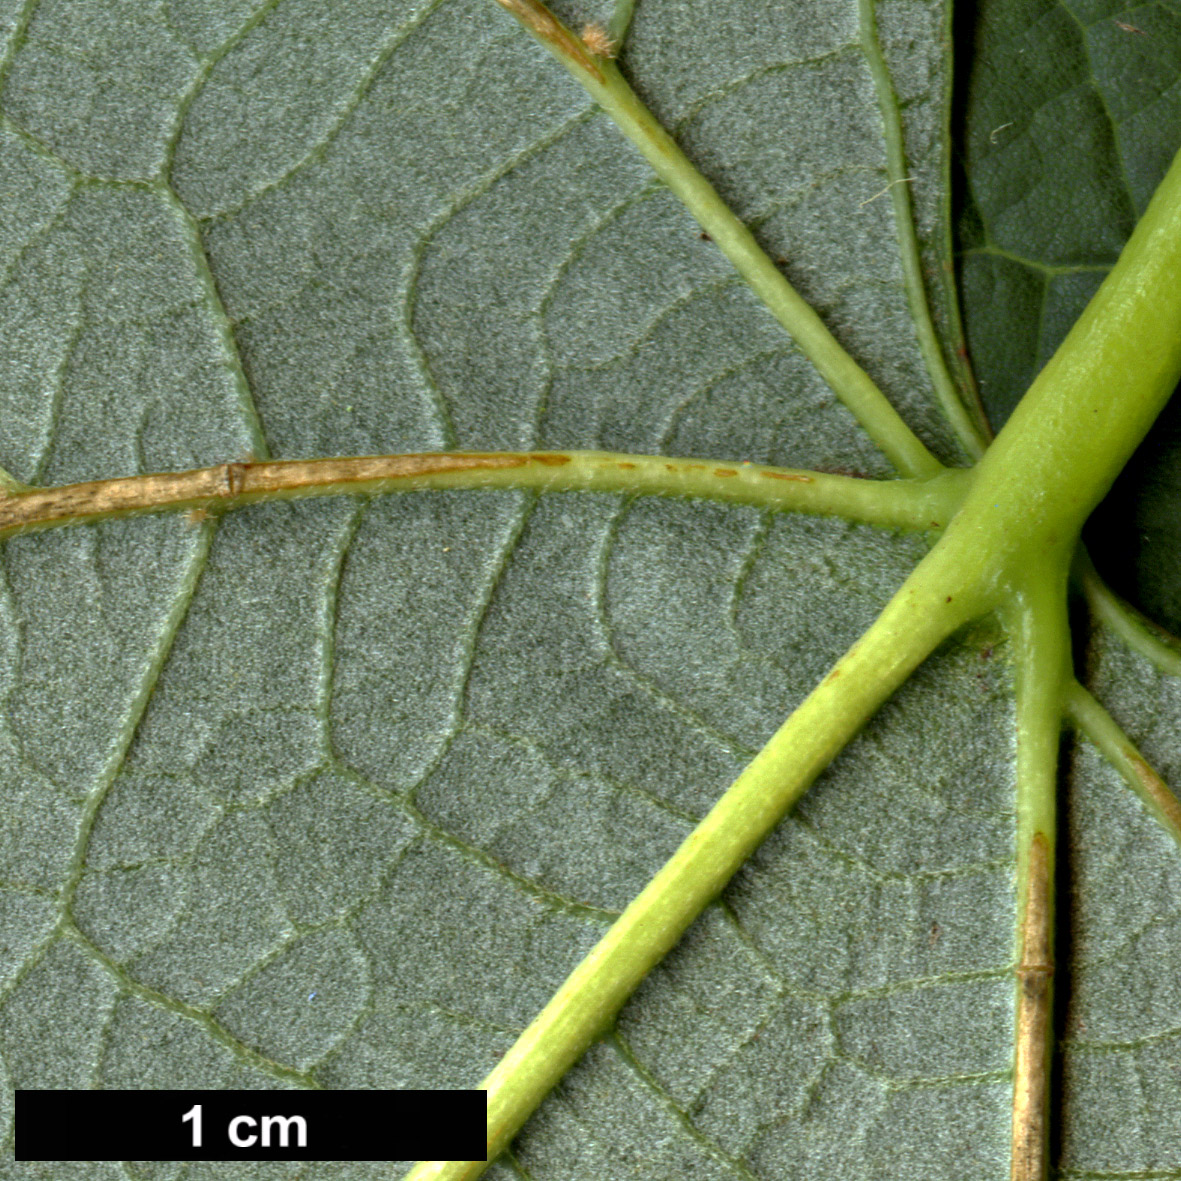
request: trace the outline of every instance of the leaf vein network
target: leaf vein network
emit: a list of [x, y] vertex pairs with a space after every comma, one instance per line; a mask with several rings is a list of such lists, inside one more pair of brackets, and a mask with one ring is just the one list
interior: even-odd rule
[[445, 448], [455, 448], [458, 443], [448, 400], [433, 374], [429, 358], [415, 331], [418, 291], [422, 267], [432, 243], [445, 227], [468, 206], [491, 190], [493, 186], [525, 162], [556, 144], [576, 127], [595, 118], [595, 110], [589, 103], [577, 114], [565, 120], [511, 157], [492, 168], [452, 200], [450, 204], [427, 225], [412, 250], [402, 289], [402, 325], [407, 345], [419, 368], [424, 384], [434, 403]]
[[607, 207], [584, 232], [571, 242], [565, 255], [550, 277], [533, 314], [538, 326], [538, 339], [546, 376], [537, 400], [530, 446], [538, 446], [551, 392], [558, 367], [553, 355], [548, 329], [548, 319], [551, 306], [563, 277], [581, 258], [593, 239], [618, 220], [621, 215], [659, 187], [659, 182], [649, 179]]
[[63, 915], [72, 926], [77, 927], [72, 910], [74, 896], [87, 869], [86, 860], [89, 845], [100, 810], [126, 762], [135, 736], [146, 713], [179, 631], [187, 617], [208, 562], [217, 522], [206, 521], [188, 558], [174, 598], [160, 632], [147, 656], [139, 684], [129, 700], [127, 710], [109, 758], [99, 774], [96, 787], [88, 794], [79, 819], [78, 834], [61, 893]]
[[686, 125], [710, 106], [733, 95], [764, 76], [788, 72], [797, 68], [822, 67], [834, 61], [863, 56], [861, 48], [856, 42], [850, 42], [818, 55], [769, 64], [765, 64], [701, 94], [680, 113], [670, 124], [670, 130], [676, 138], [680, 139]]
[[753, 757], [756, 750], [711, 723], [695, 709], [658, 684], [656, 679], [640, 671], [619, 649], [607, 606], [607, 584], [611, 554], [619, 528], [631, 508], [631, 501], [622, 501], [607, 522], [601, 536], [594, 586], [593, 612], [610, 661], [619, 672], [656, 702], [665, 706], [707, 741], [718, 746], [727, 753], [740, 755], [745, 758]]
[[1121, 125], [1112, 111], [1105, 92], [1098, 82], [1093, 60], [1093, 54], [1088, 34], [1090, 30], [1071, 5], [1059, 0], [1059, 5], [1079, 29], [1078, 47], [1085, 61], [1089, 87], [1099, 103], [1109, 128], [1120, 177], [1129, 209], [1135, 209], [1134, 193], [1135, 189], [1127, 170], [1127, 153], [1120, 149]]
[[734, 1176], [745, 1181], [759, 1181], [758, 1177], [740, 1159], [725, 1151], [715, 1139], [707, 1135], [698, 1127], [685, 1107], [680, 1104], [650, 1069], [641, 1062], [624, 1035], [616, 1029], [611, 1036], [611, 1042], [619, 1058], [643, 1088], [653, 1094], [680, 1126], [683, 1132], [718, 1162], [725, 1165]]
[[[401, 46], [446, 0], [430, 0], [406, 22], [392, 31], [389, 37], [380, 45], [371, 62], [320, 137], [308, 146], [301, 157], [278, 176], [248, 194], [237, 203], [205, 216], [202, 220], [211, 222], [230, 219], [240, 214], [271, 191], [278, 189], [306, 168], [321, 161], [374, 85], [386, 64]], [[236, 46], [245, 35], [260, 22], [262, 14], [280, 5], [281, 0], [270, 0], [251, 16], [250, 21], [216, 53], [201, 76], [201, 86], [187, 96], [181, 114], [195, 101], [217, 62]], [[183, 133], [183, 121], [178, 119], [176, 142]]]
[[537, 502], [537, 496], [519, 496], [513, 519], [505, 526], [491, 560], [486, 567], [484, 586], [462, 630], [464, 642], [458, 661], [458, 669], [451, 694], [452, 710], [434, 756], [405, 791], [405, 799], [417, 812], [416, 793], [438, 769], [464, 726], [466, 719], [466, 700], [478, 652], [480, 635], [500, 584], [509, 568], [516, 545], [524, 533]]

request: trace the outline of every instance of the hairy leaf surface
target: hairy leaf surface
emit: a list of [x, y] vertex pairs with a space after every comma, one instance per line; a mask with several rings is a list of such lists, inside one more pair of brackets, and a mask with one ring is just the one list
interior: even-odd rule
[[[8, 540], [0, 592], [0, 1071], [0, 1125], [11, 1176], [165, 1180], [396, 1177], [390, 1164], [17, 1164], [13, 1159], [13, 1087], [373, 1087], [474, 1085], [780, 722], [874, 615], [926, 549], [921, 537], [702, 502], [456, 491], [262, 505], [203, 522], [161, 515]], [[0, 88], [0, 464], [28, 483], [61, 483], [262, 457], [288, 458], [443, 449], [598, 448], [768, 462], [885, 477], [890, 466], [692, 220], [561, 70], [489, 0], [122, 4], [31, 0], [8, 14]], [[1001, 1178], [1007, 1171], [1012, 1043], [1013, 720], [1006, 651], [985, 626], [941, 649], [842, 755], [537, 1113], [494, 1178]], [[947, 194], [950, 28], [935, 0], [741, 5], [641, 0], [622, 60], [639, 91], [933, 451], [963, 463], [926, 376], [901, 265], [881, 107], [864, 20], [873, 10], [901, 124], [923, 268], [946, 355], [956, 357]], [[1072, 769], [1061, 1163], [1065, 1175], [1181, 1176], [1180, 869], [1176, 850], [1088, 747]], [[982, 230], [965, 263], [965, 290], [1000, 305], [1009, 265], [987, 242], [1015, 251], [1063, 218], [1003, 198], [994, 216], [977, 190], [1060, 188], [1048, 166], [1094, 169], [1083, 269], [1053, 274], [1063, 307], [1110, 261], [1168, 158], [1162, 146], [1114, 183], [1102, 136], [1071, 107], [1050, 121], [1080, 133], [1051, 152], [1020, 126], [1021, 164], [997, 181], [969, 131], [968, 161]], [[1096, 643], [1093, 672], [1107, 702], [1177, 782], [1179, 688], [1112, 644]], [[968, 320], [986, 393], [1031, 377], [1043, 338], [1017, 354], [1005, 329]], [[996, 84], [1038, 73], [1002, 22]], [[1115, 18], [1050, 5], [1025, 20], [1070, 28]], [[1079, 255], [1070, 243], [1014, 272], [1020, 285]], [[1116, 67], [1080, 98], [1113, 104], [1130, 84]], [[558, 10], [573, 24], [608, 14], [567, 1]]]

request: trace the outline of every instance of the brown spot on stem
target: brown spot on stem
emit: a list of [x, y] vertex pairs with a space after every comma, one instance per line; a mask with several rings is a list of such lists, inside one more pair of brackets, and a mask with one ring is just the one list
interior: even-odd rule
[[813, 477], [794, 473], [784, 473], [764, 471], [760, 473], [763, 477], [789, 481], [810, 483], [815, 481]]
[[245, 463], [238, 462], [224, 464], [222, 468], [223, 490], [222, 495], [232, 498], [237, 497], [245, 488], [248, 472], [251, 465]]
[[533, 453], [530, 458], [545, 465], [552, 466], [561, 466], [570, 462], [570, 457], [565, 455], [541, 453]]
[[737, 471], [734, 469], [722, 468], [714, 469], [714, 475], [720, 477], [729, 477], [737, 475]]
[[616, 465], [621, 469], [626, 470], [631, 470], [636, 468], [638, 466], [636, 464], [628, 462], [620, 462]]

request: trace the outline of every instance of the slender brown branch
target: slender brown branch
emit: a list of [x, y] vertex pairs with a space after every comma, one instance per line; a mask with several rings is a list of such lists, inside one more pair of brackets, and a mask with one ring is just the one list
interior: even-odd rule
[[1020, 959], [1015, 971], [1018, 985], [1011, 1155], [1011, 1181], [1045, 1181], [1047, 1174], [1048, 1119], [1052, 1045], [1053, 895], [1051, 884], [1052, 867], [1047, 839], [1040, 833], [1035, 836], [1030, 849], [1028, 888], [1021, 924]]
[[364, 494], [446, 488], [505, 488], [700, 497], [776, 510], [835, 515], [890, 528], [933, 529], [945, 527], [965, 491], [969, 473], [949, 471], [931, 480], [878, 481], [744, 463], [731, 466], [709, 460], [575, 451], [568, 452], [434, 453], [290, 461], [233, 462], [190, 471], [119, 478], [0, 494], [0, 538], [31, 530], [159, 511], [219, 512], [260, 501], [340, 494]]
[[0, 536], [59, 525], [155, 511], [193, 509], [215, 511], [275, 496], [280, 492], [314, 494], [375, 491], [387, 483], [468, 470], [491, 470], [522, 465], [526, 457], [513, 455], [454, 455], [436, 454], [297, 461], [230, 462], [203, 469], [118, 478], [33, 490], [0, 499]]

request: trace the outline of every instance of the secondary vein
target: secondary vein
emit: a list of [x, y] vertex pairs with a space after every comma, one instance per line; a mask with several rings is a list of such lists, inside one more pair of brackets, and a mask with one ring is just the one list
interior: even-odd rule
[[832, 515], [882, 527], [916, 530], [941, 529], [947, 524], [971, 481], [968, 471], [946, 470], [932, 479], [878, 481], [750, 463], [585, 451], [558, 452], [444, 452], [307, 460], [232, 462], [189, 471], [126, 477], [0, 494], [0, 538], [40, 529], [162, 511], [221, 512], [256, 502], [342, 494], [366, 495], [432, 489], [524, 489], [546, 491], [580, 491], [704, 498], [770, 510]]

